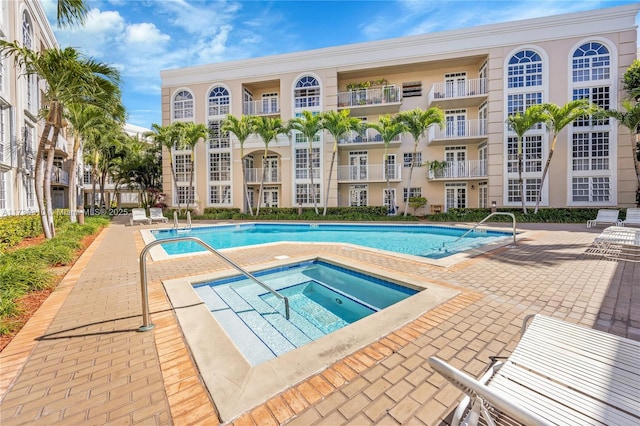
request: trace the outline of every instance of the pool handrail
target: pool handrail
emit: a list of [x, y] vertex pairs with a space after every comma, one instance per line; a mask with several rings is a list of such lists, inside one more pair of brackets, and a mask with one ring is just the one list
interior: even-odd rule
[[[493, 216], [500, 215], [504, 215], [512, 217], [513, 229], [513, 241], [514, 247], [516, 244], [516, 219], [514, 213], [504, 212], [493, 212], [486, 217], [451, 243], [449, 244], [453, 244], [455, 243], [473, 231], [479, 226]], [[443, 247], [447, 243], [443, 243]]]
[[288, 321], [290, 317], [289, 299], [261, 281], [220, 252], [203, 241], [199, 238], [190, 236], [178, 237], [152, 241], [145, 246], [141, 252], [139, 261], [140, 265], [140, 278], [142, 301], [142, 313], [143, 325], [138, 328], [138, 331], [149, 331], [155, 327], [150, 321], [148, 294], [146, 260], [146, 256], [151, 248], [157, 245], [162, 244], [184, 241], [192, 241], [202, 246], [212, 253], [217, 255], [230, 265], [247, 277], [268, 291], [276, 297], [284, 301], [285, 309], [285, 316]]
[[178, 212], [175, 210], [174, 209], [173, 216], [173, 220], [174, 224], [173, 225], [174, 229], [178, 229], [179, 227]]

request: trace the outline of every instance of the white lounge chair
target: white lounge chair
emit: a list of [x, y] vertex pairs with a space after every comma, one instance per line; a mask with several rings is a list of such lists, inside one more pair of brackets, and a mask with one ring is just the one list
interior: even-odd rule
[[155, 208], [151, 207], [153, 208], [149, 208], [151, 222], [153, 223], [155, 221], [160, 221], [166, 223], [168, 222], [168, 219], [164, 216], [161, 208]]
[[134, 225], [136, 223], [143, 222], [149, 224], [151, 224], [151, 218], [148, 217], [144, 208], [133, 208], [131, 211], [130, 225]]
[[428, 361], [431, 366], [467, 395], [454, 414], [452, 424], [478, 424], [479, 420], [491, 424], [560, 425], [591, 425], [598, 424], [637, 425], [640, 421], [640, 342], [539, 315], [535, 315], [512, 353], [504, 362], [494, 364], [480, 382], [433, 356]]
[[607, 224], [620, 225], [622, 221], [618, 218], [619, 216], [619, 210], [604, 209], [600, 209], [595, 219], [587, 221], [587, 229], [598, 224]]
[[633, 225], [640, 226], [640, 208], [628, 208], [626, 212], [626, 219], [622, 221], [622, 226]]
[[592, 246], [587, 249], [586, 253], [589, 254], [602, 256], [610, 259], [617, 260], [635, 262], [640, 262], [640, 229], [631, 228], [619, 226], [611, 226], [604, 229], [594, 240]]

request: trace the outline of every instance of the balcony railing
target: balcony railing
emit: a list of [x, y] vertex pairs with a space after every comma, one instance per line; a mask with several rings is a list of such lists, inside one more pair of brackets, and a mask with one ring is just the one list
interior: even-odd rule
[[399, 103], [401, 99], [401, 95], [400, 88], [393, 85], [378, 88], [360, 89], [343, 92], [338, 92], [338, 107], [340, 108], [364, 106], [395, 103]]
[[381, 164], [372, 164], [370, 165], [351, 166], [347, 165], [342, 166], [338, 166], [338, 181], [343, 182], [379, 182], [386, 181], [387, 177], [385, 169], [389, 172], [389, 181], [401, 181], [402, 164], [384, 166]]
[[467, 160], [465, 161], [446, 161], [446, 165], [444, 167], [436, 169], [430, 169], [428, 175], [429, 179], [445, 179], [468, 178], [487, 177], [487, 160]]
[[450, 81], [433, 84], [428, 95], [428, 104], [434, 101], [482, 95], [487, 94], [487, 84], [486, 79], [482, 78], [483, 79], [475, 79], [455, 81]]
[[475, 119], [476, 120], [462, 120], [446, 123], [444, 129], [437, 126], [431, 126], [429, 129], [429, 140], [440, 139], [457, 139], [471, 137], [487, 136], [487, 121], [483, 119], [479, 120]]
[[244, 102], [243, 107], [243, 113], [246, 115], [271, 115], [280, 113], [280, 106], [278, 97], [271, 97], [260, 100], [250, 101]]
[[[260, 183], [262, 180], [263, 172], [263, 168], [249, 168], [251, 169], [246, 169], [245, 174], [247, 183]], [[281, 174], [279, 169], [268, 169], [266, 173], [264, 183], [270, 183], [281, 182]]]
[[59, 168], [56, 167], [52, 170], [51, 175], [51, 183], [58, 184], [68, 185], [69, 183], [69, 173]]
[[[382, 136], [374, 129], [366, 129], [364, 133], [361, 135], [355, 132], [352, 132], [339, 140], [339, 144], [364, 143], [382, 143], [383, 141]], [[401, 134], [392, 139], [392, 142], [401, 142]]]

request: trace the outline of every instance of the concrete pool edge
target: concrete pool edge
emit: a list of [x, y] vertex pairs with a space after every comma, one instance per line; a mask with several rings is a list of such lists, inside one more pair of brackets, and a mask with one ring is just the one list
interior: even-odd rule
[[338, 256], [324, 255], [282, 260], [248, 268], [251, 272], [316, 259], [333, 263], [416, 288], [424, 288], [425, 290], [392, 306], [309, 344], [254, 367], [249, 364], [194, 291], [191, 284], [237, 274], [234, 270], [164, 281], [163, 284], [173, 307], [186, 342], [208, 390], [223, 421], [230, 420], [358, 350], [389, 334], [421, 316], [426, 312], [458, 295], [460, 291], [438, 285], [424, 279], [403, 277], [402, 281], [390, 276], [391, 272], [351, 260], [347, 262]]

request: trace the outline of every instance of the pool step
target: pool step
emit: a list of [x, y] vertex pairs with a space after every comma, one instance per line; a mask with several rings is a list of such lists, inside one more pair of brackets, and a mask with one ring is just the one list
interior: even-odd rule
[[218, 321], [227, 331], [234, 334], [234, 340], [240, 350], [251, 364], [255, 365], [275, 357], [305, 344], [324, 335], [319, 329], [295, 312], [291, 311], [291, 320], [287, 321], [284, 316], [284, 307], [281, 301], [273, 307], [259, 296], [264, 290], [253, 285], [232, 287], [223, 285], [215, 287], [204, 286], [196, 287], [195, 290]]

